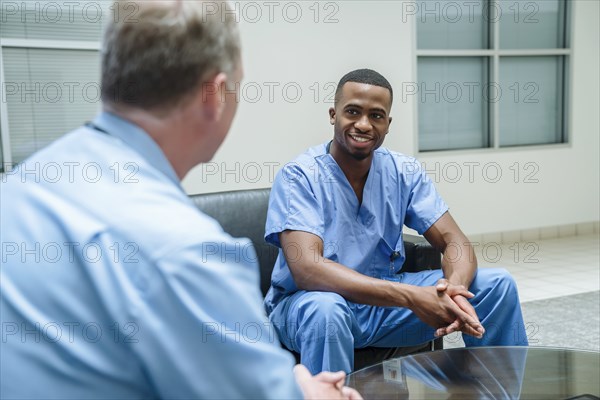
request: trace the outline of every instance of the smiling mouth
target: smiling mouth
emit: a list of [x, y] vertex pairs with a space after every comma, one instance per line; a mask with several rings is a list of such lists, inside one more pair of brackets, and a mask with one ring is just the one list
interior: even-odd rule
[[350, 137], [354, 140], [360, 143], [364, 143], [369, 141], [372, 139], [363, 137], [350, 134]]

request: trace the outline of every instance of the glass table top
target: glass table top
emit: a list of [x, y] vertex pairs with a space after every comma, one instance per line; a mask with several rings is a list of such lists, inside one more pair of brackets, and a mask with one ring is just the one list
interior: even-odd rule
[[555, 399], [600, 400], [600, 352], [555, 348], [533, 347], [480, 347], [478, 348], [459, 348], [423, 353], [389, 360], [350, 374], [347, 378], [347, 385], [358, 390], [365, 399], [462, 399], [531, 399], [548, 400]]

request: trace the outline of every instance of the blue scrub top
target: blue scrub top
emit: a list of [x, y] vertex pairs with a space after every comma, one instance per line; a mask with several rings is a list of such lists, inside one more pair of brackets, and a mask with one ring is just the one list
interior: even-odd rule
[[[377, 278], [390, 274], [390, 256], [396, 252], [396, 257], [393, 263], [394, 273], [398, 272], [405, 259], [402, 232], [403, 224], [422, 234], [447, 211], [448, 207], [436, 190], [430, 178], [426, 175], [418, 161], [414, 158], [382, 148], [376, 149], [363, 194], [363, 202], [359, 204], [356, 194], [339, 166], [327, 150], [327, 142], [308, 150], [293, 161], [285, 165], [276, 176], [271, 192], [264, 240], [280, 248], [279, 234], [288, 229], [308, 232], [320, 237], [324, 245], [324, 257], [353, 269], [365, 275]], [[281, 248], [272, 275], [271, 288], [264, 302], [268, 313], [284, 298], [298, 290], [294, 282]]]

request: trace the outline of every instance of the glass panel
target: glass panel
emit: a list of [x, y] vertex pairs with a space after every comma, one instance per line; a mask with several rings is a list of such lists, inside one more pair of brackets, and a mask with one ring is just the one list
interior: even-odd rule
[[565, 44], [565, 10], [566, 4], [564, 0], [501, 0], [498, 6], [501, 10], [500, 27], [500, 49], [532, 49], [563, 48]]
[[0, 37], [7, 38], [58, 40], [99, 41], [102, 33], [103, 22], [113, 17], [111, 7], [114, 1], [68, 1], [64, 2], [44, 1], [2, 1], [0, 5]]
[[500, 57], [500, 83], [501, 91], [499, 124], [500, 130], [500, 146], [509, 146], [554, 143], [563, 143], [563, 108], [564, 56], [541, 56], [539, 57]]
[[418, 81], [419, 151], [475, 148], [489, 147], [488, 118], [488, 57], [418, 57]]
[[451, 2], [435, 0], [424, 0], [415, 2], [406, 2], [402, 10], [406, 15], [410, 14], [415, 15], [417, 23], [417, 48], [422, 49], [488, 49], [487, 6], [484, 5], [484, 1]]
[[5, 86], [12, 157], [13, 164], [20, 162], [28, 156], [70, 130], [93, 118], [100, 108], [100, 77], [99, 55], [97, 51], [5, 48], [3, 54], [5, 69]]

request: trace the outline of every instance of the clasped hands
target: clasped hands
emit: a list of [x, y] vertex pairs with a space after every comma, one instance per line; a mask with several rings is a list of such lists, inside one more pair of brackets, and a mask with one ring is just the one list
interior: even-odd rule
[[446, 295], [450, 297], [458, 308], [455, 312], [456, 318], [448, 326], [438, 328], [435, 333], [436, 337], [440, 337], [456, 331], [460, 331], [480, 339], [486, 331], [480, 322], [473, 306], [467, 300], [475, 296], [462, 285], [457, 285], [450, 283], [446, 278], [440, 279], [435, 288], [440, 296]]
[[451, 283], [446, 279], [442, 278], [437, 283], [435, 287], [424, 287], [423, 289], [428, 292], [428, 296], [423, 296], [413, 310], [419, 318], [429, 325], [436, 328], [435, 336], [440, 337], [458, 331], [468, 334], [477, 338], [482, 338], [485, 330], [480, 322], [473, 306], [467, 300], [475, 296], [462, 285], [456, 285]]

